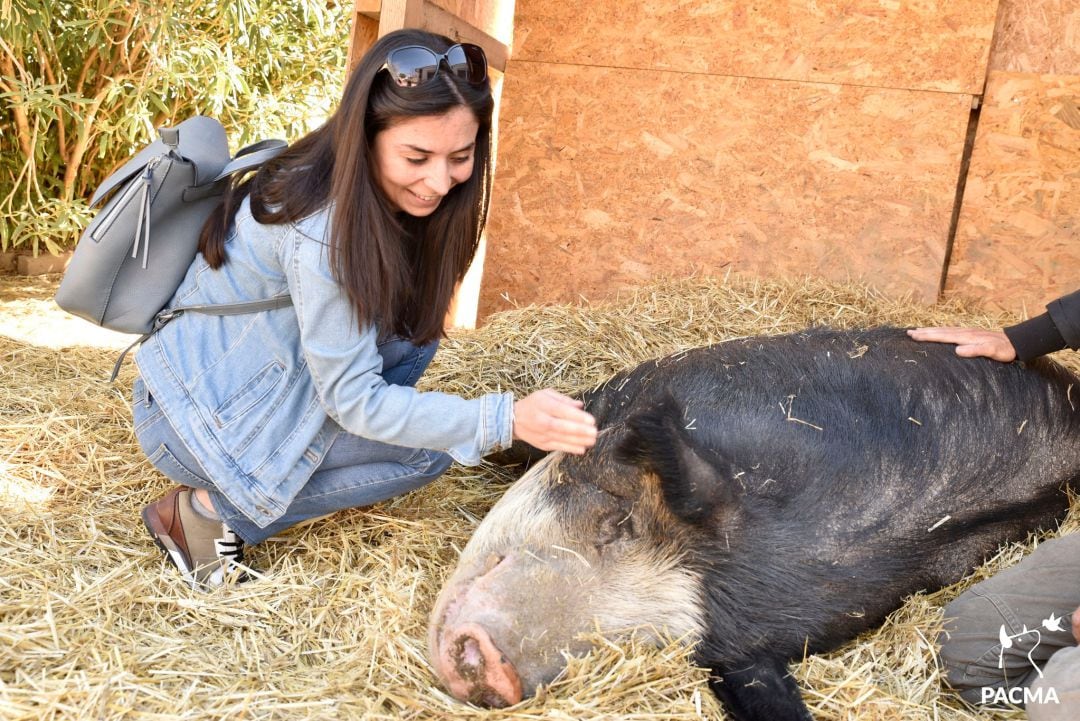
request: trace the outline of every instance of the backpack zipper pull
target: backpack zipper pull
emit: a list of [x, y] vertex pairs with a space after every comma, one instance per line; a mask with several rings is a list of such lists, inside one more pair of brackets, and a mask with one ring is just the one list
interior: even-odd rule
[[150, 214], [151, 194], [153, 183], [153, 173], [154, 169], [160, 161], [160, 158], [156, 157], [149, 160], [142, 174], [143, 186], [140, 192], [139, 211], [136, 227], [136, 234], [131, 258], [137, 258], [141, 239], [144, 248], [143, 253], [142, 269], [147, 269], [150, 238]]

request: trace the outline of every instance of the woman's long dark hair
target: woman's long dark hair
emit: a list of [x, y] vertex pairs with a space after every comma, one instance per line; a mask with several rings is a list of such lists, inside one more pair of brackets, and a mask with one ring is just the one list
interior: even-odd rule
[[[226, 262], [225, 242], [234, 217], [244, 197], [250, 194], [252, 215], [261, 224], [293, 223], [332, 205], [329, 260], [335, 277], [353, 304], [360, 325], [375, 323], [383, 336], [398, 334], [418, 344], [441, 338], [452, 295], [476, 253], [486, 218], [492, 182], [491, 146], [493, 101], [489, 84], [471, 85], [442, 68], [433, 81], [417, 87], [398, 87], [381, 68], [391, 49], [418, 44], [442, 54], [453, 43], [447, 38], [417, 30], [401, 30], [379, 39], [352, 72], [339, 107], [324, 125], [293, 144], [246, 181], [230, 190], [202, 230], [199, 248], [209, 265], [216, 269]], [[471, 178], [451, 189], [431, 215], [420, 218], [397, 212], [378, 185], [372, 148], [376, 134], [407, 118], [444, 115], [457, 107], [469, 107], [479, 124]]]

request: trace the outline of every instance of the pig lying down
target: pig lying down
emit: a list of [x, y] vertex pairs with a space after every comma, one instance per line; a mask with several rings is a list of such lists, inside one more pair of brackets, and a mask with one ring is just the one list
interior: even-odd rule
[[512, 705], [553, 679], [566, 666], [561, 651], [587, 652], [579, 634], [596, 629], [685, 637], [700, 664], [712, 670], [710, 685], [734, 719], [811, 719], [786, 665], [808, 653], [828, 652], [881, 622], [908, 594], [957, 582], [1003, 543], [1038, 528], [1052, 528], [1067, 510], [1066, 485], [1080, 486], [1080, 382], [1052, 363], [1030, 366], [957, 358], [951, 346], [916, 343], [894, 328], [860, 331], [817, 330], [783, 336], [750, 338], [677, 354], [617, 375], [584, 398], [602, 429], [597, 445], [583, 457], [548, 455], [516, 482], [480, 524], [434, 606], [429, 635], [432, 663], [445, 686], [459, 699], [494, 706]]

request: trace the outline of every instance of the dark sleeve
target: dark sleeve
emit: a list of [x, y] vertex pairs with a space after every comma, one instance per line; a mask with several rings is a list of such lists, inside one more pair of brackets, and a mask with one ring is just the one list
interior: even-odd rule
[[1024, 361], [1068, 347], [1074, 349], [1080, 348], [1080, 290], [1048, 304], [1046, 313], [1003, 330], [1016, 350], [1018, 360]]

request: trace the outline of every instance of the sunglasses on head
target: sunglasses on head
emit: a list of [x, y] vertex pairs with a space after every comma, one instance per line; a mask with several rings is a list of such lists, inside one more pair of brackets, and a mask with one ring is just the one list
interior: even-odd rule
[[394, 49], [388, 54], [385, 62], [381, 69], [386, 69], [396, 84], [401, 87], [414, 87], [422, 85], [435, 78], [444, 60], [453, 75], [471, 84], [483, 84], [487, 78], [487, 60], [482, 48], [469, 42], [452, 45], [442, 55], [422, 46], [407, 46]]

